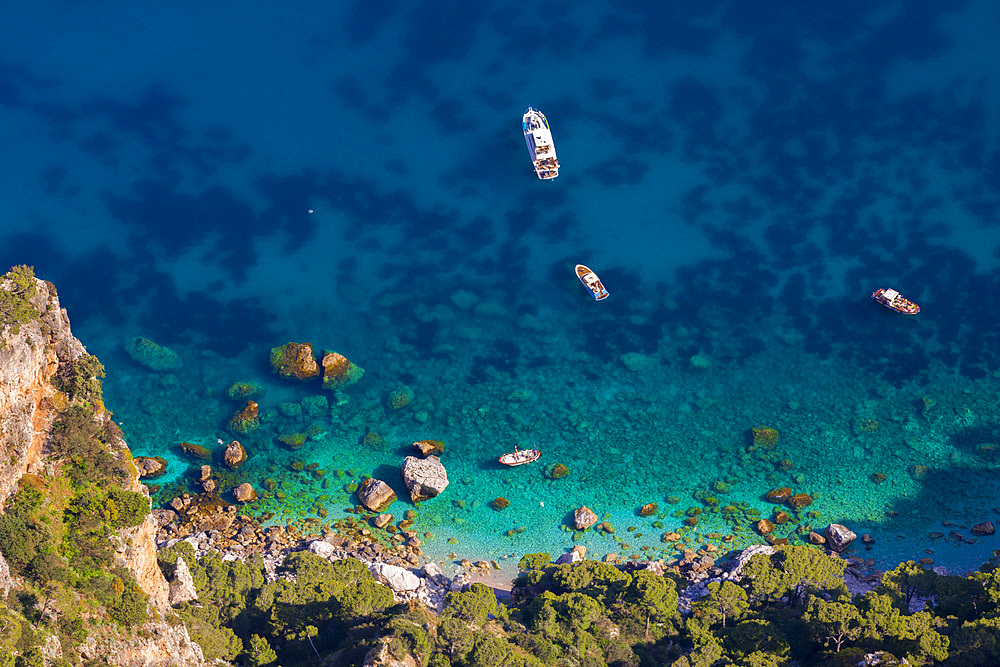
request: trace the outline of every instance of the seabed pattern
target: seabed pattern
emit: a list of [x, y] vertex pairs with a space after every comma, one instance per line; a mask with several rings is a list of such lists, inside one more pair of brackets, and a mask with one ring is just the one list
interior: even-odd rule
[[[762, 541], [755, 522], [785, 512], [770, 538], [798, 541], [809, 528], [840, 522], [875, 541], [852, 552], [883, 567], [918, 557], [963, 573], [990, 558], [1000, 538], [972, 535], [971, 526], [998, 518], [1000, 267], [1000, 73], [995, 2], [818, 4], [710, 2], [679, 12], [665, 3], [530, 5], [497, 2], [387, 6], [356, 2], [297, 8], [250, 1], [234, 13], [221, 6], [136, 8], [111, 0], [97, 3], [22, 3], [5, 16], [8, 33], [0, 45], [0, 104], [10, 131], [0, 172], [0, 268], [26, 263], [57, 286], [78, 338], [107, 366], [106, 396], [135, 454], [167, 457], [168, 475], [153, 481], [158, 502], [187, 490], [197, 461], [180, 456], [180, 442], [219, 449], [236, 438], [251, 455], [238, 473], [213, 465], [225, 491], [247, 480], [261, 496], [243, 511], [313, 528], [352, 516], [354, 486], [369, 474], [394, 486], [397, 518], [410, 509], [428, 557], [498, 560], [585, 543], [593, 555], [670, 559], [679, 551], [663, 534], [677, 532], [682, 546], [710, 542], [723, 551]], [[268, 351], [291, 340], [340, 352], [367, 372], [338, 393], [271, 374]], [[441, 439], [450, 485], [440, 496], [412, 507], [397, 470], [415, 440]], [[519, 119], [529, 104], [545, 111], [562, 166], [558, 179], [539, 182], [527, 157]], [[226, 397], [233, 382], [259, 384], [260, 426], [244, 436], [225, 428], [242, 404]], [[125, 347], [140, 336], [174, 352], [158, 372], [134, 362]], [[869, 298], [879, 288], [895, 288], [922, 307], [914, 318], [891, 313]], [[595, 269], [612, 296], [595, 304], [572, 274], [577, 262]], [[516, 445], [544, 452], [532, 465], [503, 469], [495, 460]], [[574, 508], [592, 507], [604, 528], [577, 533], [568, 528]], [[809, 495], [810, 504], [797, 509], [764, 500], [775, 487]], [[297, 432], [308, 435], [295, 451], [278, 439]], [[754, 428], [777, 433], [754, 442]]]

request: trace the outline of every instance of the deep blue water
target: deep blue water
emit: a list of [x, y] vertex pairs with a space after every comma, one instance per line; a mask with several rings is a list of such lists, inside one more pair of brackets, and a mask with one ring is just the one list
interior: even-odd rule
[[[995, 517], [994, 451], [978, 446], [1000, 441], [997, 409], [1000, 216], [1000, 9], [988, 2], [845, 2], [823, 7], [788, 3], [482, 3], [454, 8], [440, 3], [263, 3], [146, 7], [110, 2], [33, 2], [6, 12], [0, 45], [0, 101], [5, 157], [0, 175], [0, 266], [26, 263], [56, 285], [78, 336], [108, 367], [107, 397], [137, 454], [172, 453], [180, 440], [211, 444], [230, 437], [225, 386], [246, 376], [270, 385], [265, 411], [322, 391], [276, 381], [267, 370], [268, 349], [293, 339], [337, 350], [367, 370], [344, 411], [319, 418], [330, 434], [313, 458], [389, 479], [410, 441], [434, 436], [454, 444], [444, 459], [470, 507], [457, 509], [445, 496], [421, 509], [443, 524], [486, 543], [516, 524], [532, 524], [519, 542], [490, 553], [521, 552], [573, 544], [556, 526], [575, 505], [590, 502], [615, 518], [676, 493], [687, 508], [714, 481], [732, 478], [733, 493], [768, 512], [761, 491], [785, 483], [816, 494], [822, 521], [841, 520], [879, 538], [871, 556], [887, 560], [925, 556], [955, 567], [975, 565], [999, 544], [931, 545], [924, 536], [945, 520], [967, 525]], [[563, 169], [554, 183], [535, 179], [522, 138], [519, 117], [528, 104], [546, 112]], [[497, 470], [488, 463], [516, 442], [535, 445], [578, 472], [562, 488], [535, 472]], [[182, 354], [185, 369], [165, 380], [130, 361], [122, 346], [132, 336], [146, 336]], [[796, 469], [787, 471], [747, 454], [747, 433], [759, 423], [777, 427]], [[542, 502], [549, 513], [517, 521], [485, 504], [503, 491]], [[924, 309], [910, 320], [878, 307], [868, 296], [878, 287], [895, 287]], [[578, 261], [596, 268], [613, 296], [600, 304], [590, 301], [571, 272]], [[283, 461], [272, 436], [302, 427], [276, 417], [255, 443], [259, 465]], [[384, 398], [401, 383], [415, 389], [414, 416], [386, 410]], [[358, 442], [371, 429], [392, 445], [372, 453]], [[650, 369], [631, 371], [621, 360], [628, 353], [648, 355]], [[856, 433], [858, 418], [879, 420], [877, 435]], [[905, 471], [917, 463], [933, 471], [918, 481]], [[889, 470], [889, 483], [874, 487], [867, 475]], [[692, 368], [693, 356], [711, 361], [708, 372]]]

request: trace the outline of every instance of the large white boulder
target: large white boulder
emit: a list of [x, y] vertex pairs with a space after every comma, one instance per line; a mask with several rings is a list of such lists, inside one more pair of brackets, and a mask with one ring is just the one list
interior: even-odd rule
[[419, 502], [436, 496], [443, 492], [449, 483], [446, 471], [438, 456], [430, 456], [424, 459], [408, 455], [404, 460], [400, 469], [402, 477], [413, 502]]
[[371, 564], [369, 568], [377, 582], [387, 586], [397, 593], [404, 593], [416, 591], [419, 587], [421, 583], [421, 579], [415, 574], [404, 568], [386, 563], [377, 562]]

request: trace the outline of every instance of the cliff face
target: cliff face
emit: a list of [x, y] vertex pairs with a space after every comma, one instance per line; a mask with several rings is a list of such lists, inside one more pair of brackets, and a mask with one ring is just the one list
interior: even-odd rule
[[[47, 459], [45, 445], [51, 425], [58, 413], [55, 406], [65, 402], [53, 383], [60, 365], [74, 361], [87, 353], [84, 347], [72, 334], [68, 315], [60, 306], [54, 287], [39, 279], [36, 294], [30, 301], [41, 316], [21, 326], [18, 334], [0, 330], [0, 513], [6, 502], [18, 489], [18, 483], [25, 473], [43, 475], [56, 472], [54, 461]], [[132, 573], [156, 610], [156, 619], [143, 626], [141, 634], [126, 635], [115, 629], [109, 636], [91, 636], [82, 648], [89, 657], [100, 657], [110, 664], [127, 666], [172, 665], [202, 665], [203, 660], [200, 648], [192, 642], [184, 625], [167, 623], [163, 616], [170, 613], [168, 599], [169, 587], [156, 562], [156, 521], [149, 515], [139, 527], [122, 530], [115, 540], [117, 560]], [[148, 490], [138, 482], [138, 473], [132, 465], [127, 489], [148, 495]], [[0, 595], [5, 586], [0, 580]]]
[[45, 282], [37, 280], [38, 290], [31, 302], [41, 314], [38, 319], [21, 326], [18, 334], [0, 333], [0, 511], [6, 501], [17, 489], [17, 483], [25, 473], [39, 473], [44, 466], [43, 445], [54, 414], [50, 401], [56, 391], [52, 383], [60, 362], [73, 361], [85, 353], [84, 347], [71, 333], [68, 315], [60, 306], [54, 290]]

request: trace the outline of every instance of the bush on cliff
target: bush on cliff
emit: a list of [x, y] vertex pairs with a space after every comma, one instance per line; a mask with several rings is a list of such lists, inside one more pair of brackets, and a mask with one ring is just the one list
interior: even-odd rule
[[96, 356], [87, 354], [73, 361], [60, 364], [54, 383], [59, 390], [65, 392], [70, 398], [89, 404], [100, 404], [102, 400], [102, 384], [101, 379], [105, 377], [105, 368]]
[[18, 265], [11, 268], [7, 273], [0, 277], [0, 334], [8, 325], [12, 334], [17, 335], [21, 326], [39, 317], [39, 313], [35, 307], [30, 304], [30, 299], [35, 296], [37, 289], [33, 267], [22, 265]]
[[112, 457], [107, 443], [108, 433], [104, 427], [95, 417], [93, 411], [80, 405], [71, 405], [67, 410], [61, 413], [53, 425], [49, 442], [54, 454], [64, 459], [68, 468], [67, 472], [74, 485], [78, 486], [88, 483], [103, 484], [124, 479], [124, 472], [120, 465], [116, 465]]

